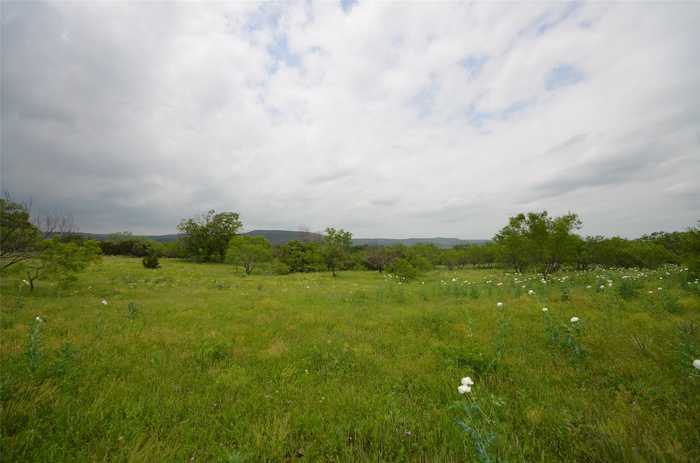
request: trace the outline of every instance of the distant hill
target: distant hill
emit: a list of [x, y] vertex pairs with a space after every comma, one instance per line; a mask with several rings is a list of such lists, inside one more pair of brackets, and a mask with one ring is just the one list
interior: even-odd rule
[[290, 241], [296, 240], [301, 241], [314, 241], [318, 242], [322, 240], [322, 235], [317, 233], [302, 231], [274, 230], [254, 230], [249, 232], [243, 233], [243, 235], [254, 236], [263, 236], [274, 245], [284, 244]]
[[[489, 242], [489, 240], [466, 240], [455, 238], [449, 238], [438, 237], [434, 238], [412, 238], [400, 239], [378, 238], [361, 238], [353, 239], [353, 245], [358, 246], [389, 246], [401, 244], [407, 246], [411, 246], [417, 244], [433, 244], [442, 248], [449, 248], [457, 245], [478, 244], [483, 244]], [[241, 234], [251, 236], [263, 236], [274, 245], [283, 244], [293, 240], [306, 241], [314, 241], [318, 242], [322, 240], [322, 234], [303, 231], [277, 230], [254, 230]], [[171, 242], [177, 240], [183, 234], [169, 234], [165, 235], [134, 235], [135, 238], [144, 238], [164, 243]], [[76, 233], [86, 238], [100, 241], [107, 240], [111, 234]]]
[[434, 238], [417, 238], [395, 239], [369, 238], [363, 238], [353, 239], [353, 244], [356, 245], [381, 246], [389, 246], [401, 244], [406, 246], [410, 246], [418, 244], [433, 244], [441, 248], [450, 248], [459, 245], [484, 244], [489, 242], [491, 240], [466, 240], [455, 238], [449, 238], [438, 237]]

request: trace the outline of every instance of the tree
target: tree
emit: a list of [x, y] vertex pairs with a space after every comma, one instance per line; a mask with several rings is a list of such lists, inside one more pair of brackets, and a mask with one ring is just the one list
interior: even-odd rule
[[342, 229], [337, 230], [333, 228], [326, 228], [322, 246], [322, 254], [327, 267], [335, 278], [336, 270], [341, 266], [343, 261], [346, 257], [350, 249], [352, 241], [352, 234]]
[[382, 272], [395, 260], [400, 256], [396, 251], [397, 250], [384, 246], [371, 246], [367, 248], [366, 247], [364, 261], [368, 268]]
[[13, 202], [5, 198], [0, 198], [0, 270], [4, 270], [11, 266], [24, 261], [30, 259], [35, 252], [41, 236], [38, 228], [30, 222], [30, 215], [27, 207], [21, 204]]
[[292, 240], [285, 244], [277, 247], [274, 251], [276, 257], [289, 268], [290, 272], [306, 272], [317, 271], [323, 269], [324, 263], [319, 244], [314, 242], [304, 242], [296, 240]]
[[55, 278], [64, 285], [76, 279], [75, 274], [83, 271], [91, 264], [99, 261], [101, 252], [97, 242], [90, 240], [79, 242], [72, 241], [66, 242], [54, 237], [54, 239], [43, 241], [39, 246], [39, 250], [36, 256], [22, 264], [31, 291], [34, 290], [36, 280], [47, 278]]
[[239, 214], [232, 212], [224, 212], [216, 214], [214, 209], [200, 217], [184, 220], [178, 225], [178, 229], [186, 235], [183, 239], [188, 256], [200, 261], [223, 261], [230, 241], [242, 225], [239, 219]]
[[226, 254], [226, 262], [231, 264], [243, 266], [246, 274], [250, 274], [254, 268], [256, 264], [271, 261], [273, 256], [271, 244], [262, 236], [234, 236], [229, 243]]
[[577, 250], [578, 240], [572, 231], [581, 227], [581, 222], [576, 214], [571, 213], [555, 218], [549, 216], [547, 211], [539, 212], [522, 213], [510, 218], [508, 225], [499, 231], [494, 240], [498, 245], [502, 260], [511, 265], [518, 271], [522, 271], [529, 266], [534, 265], [546, 276], [552, 272], [557, 271], [565, 261], [573, 261]]

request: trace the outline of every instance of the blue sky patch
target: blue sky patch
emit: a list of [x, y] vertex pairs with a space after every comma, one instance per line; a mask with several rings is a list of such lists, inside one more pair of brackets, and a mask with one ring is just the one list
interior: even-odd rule
[[545, 86], [548, 91], [552, 91], [564, 87], [576, 84], [585, 78], [584, 72], [572, 65], [566, 64], [562, 64], [551, 69], [547, 75], [546, 79]]
[[474, 77], [478, 75], [482, 68], [484, 64], [488, 61], [489, 57], [484, 55], [468, 55], [458, 63], [464, 67], [470, 77]]

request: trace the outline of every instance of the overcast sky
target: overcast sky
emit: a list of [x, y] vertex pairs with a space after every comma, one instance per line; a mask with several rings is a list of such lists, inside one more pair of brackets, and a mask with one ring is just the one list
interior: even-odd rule
[[239, 212], [247, 230], [259, 228], [323, 230], [326, 226], [345, 227], [357, 237], [427, 237], [490, 238], [515, 212], [546, 209], [555, 214], [576, 211], [584, 221], [583, 233], [634, 237], [654, 230], [683, 230], [700, 220], [700, 2], [610, 4], [397, 2], [323, 3], [106, 3], [102, 2], [2, 3], [2, 188], [18, 199], [32, 198], [35, 210], [72, 213], [83, 232], [173, 233], [179, 220], [213, 209]]

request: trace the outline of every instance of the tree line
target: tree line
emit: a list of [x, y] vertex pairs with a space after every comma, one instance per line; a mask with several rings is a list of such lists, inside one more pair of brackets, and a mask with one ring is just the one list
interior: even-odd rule
[[[222, 262], [241, 266], [247, 274], [256, 271], [273, 273], [310, 272], [348, 270], [371, 270], [395, 273], [410, 278], [434, 268], [502, 267], [521, 272], [534, 271], [546, 276], [562, 268], [586, 269], [592, 266], [655, 268], [665, 264], [684, 264], [697, 269], [700, 252], [700, 234], [697, 226], [682, 232], [659, 232], [636, 239], [627, 239], [619, 237], [582, 237], [577, 232], [583, 224], [577, 214], [571, 213], [556, 217], [550, 216], [546, 211], [524, 213], [511, 217], [506, 225], [488, 243], [461, 245], [446, 249], [430, 244], [379, 246], [353, 246], [351, 232], [327, 228], [321, 242], [306, 240], [295, 240], [273, 247], [264, 237], [242, 236], [237, 233], [242, 226], [238, 213], [210, 211], [200, 217], [183, 220], [177, 228], [184, 236], [173, 243], [164, 244], [135, 239], [126, 243], [133, 249], [124, 254], [140, 256], [149, 245], [161, 256], [185, 258], [202, 262]], [[116, 247], [116, 243], [102, 242], [102, 249], [107, 255]]]
[[[33, 288], [35, 280], [53, 276], [66, 284], [102, 255], [124, 255], [142, 258], [144, 267], [159, 268], [159, 257], [183, 258], [198, 262], [218, 262], [238, 266], [247, 274], [255, 272], [282, 274], [297, 272], [330, 271], [333, 275], [342, 270], [368, 270], [393, 273], [409, 280], [435, 268], [501, 267], [520, 272], [539, 272], [545, 277], [563, 268], [586, 269], [593, 266], [654, 268], [666, 264], [683, 264], [689, 267], [688, 275], [696, 279], [700, 273], [700, 230], [697, 226], [681, 232], [658, 232], [635, 239], [616, 237], [582, 237], [577, 232], [583, 223], [576, 214], [571, 213], [556, 217], [550, 216], [546, 211], [523, 213], [510, 218], [507, 224], [487, 243], [456, 246], [447, 250], [430, 244], [379, 246], [352, 246], [352, 233], [343, 229], [327, 228], [320, 242], [295, 240], [274, 247], [264, 237], [239, 235], [242, 224], [238, 213], [209, 211], [201, 216], [183, 219], [177, 228], [183, 235], [173, 243], [162, 243], [134, 236], [127, 232], [115, 234], [100, 242], [86, 240], [67, 229], [58, 233], [53, 225], [71, 223], [65, 220], [32, 220], [28, 206], [0, 198], [0, 270], [6, 271], [12, 268], [25, 274], [25, 282]], [[42, 224], [52, 225], [50, 234]]]

